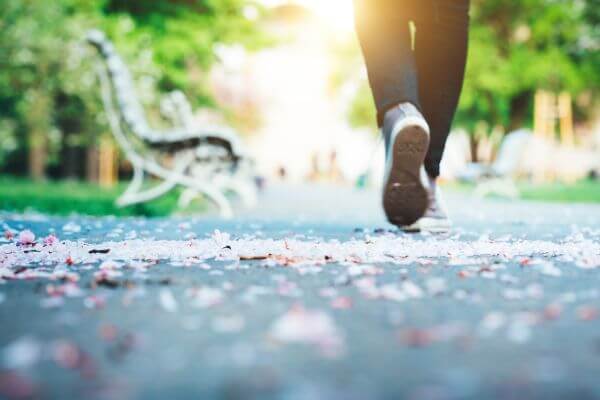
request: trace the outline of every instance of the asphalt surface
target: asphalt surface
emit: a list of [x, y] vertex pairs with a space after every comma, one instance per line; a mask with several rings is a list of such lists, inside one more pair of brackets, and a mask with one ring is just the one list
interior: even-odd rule
[[[211, 216], [180, 216], [169, 219], [61, 218], [0, 212], [0, 227], [9, 232], [0, 244], [0, 317], [0, 398], [82, 399], [380, 399], [600, 399], [600, 205], [564, 205], [470, 198], [461, 193], [446, 196], [456, 228], [448, 235], [404, 235], [385, 223], [376, 192], [330, 187], [273, 187], [262, 195], [260, 205], [227, 222]], [[35, 244], [19, 243], [23, 230], [33, 231]], [[44, 243], [50, 233], [58, 239]]]

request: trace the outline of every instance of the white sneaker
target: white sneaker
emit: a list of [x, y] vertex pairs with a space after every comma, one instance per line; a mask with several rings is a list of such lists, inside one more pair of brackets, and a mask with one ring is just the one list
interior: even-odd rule
[[406, 232], [419, 232], [442, 233], [450, 231], [452, 227], [452, 224], [449, 218], [443, 203], [441, 192], [437, 186], [434, 179], [429, 178], [429, 205], [423, 217], [421, 218], [413, 224], [407, 226], [403, 226], [402, 230]]
[[422, 115], [415, 106], [409, 103], [403, 103], [387, 111], [382, 129], [386, 144], [386, 162], [383, 193], [383, 207], [389, 222], [398, 226], [412, 225], [424, 215], [429, 205], [428, 182], [423, 163], [429, 146], [430, 134], [429, 126]]

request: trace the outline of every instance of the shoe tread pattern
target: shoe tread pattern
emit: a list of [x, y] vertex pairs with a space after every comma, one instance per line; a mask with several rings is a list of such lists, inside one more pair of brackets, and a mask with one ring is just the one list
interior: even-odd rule
[[418, 126], [407, 126], [397, 134], [393, 144], [392, 159], [392, 164], [388, 180], [385, 184], [383, 200], [383, 207], [389, 221], [398, 226], [404, 226], [413, 224], [423, 216], [428, 206], [428, 193], [421, 180], [421, 169], [429, 144], [429, 136], [425, 130]]

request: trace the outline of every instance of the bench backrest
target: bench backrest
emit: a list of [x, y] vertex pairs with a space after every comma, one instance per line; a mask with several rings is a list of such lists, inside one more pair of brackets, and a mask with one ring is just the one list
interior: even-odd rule
[[103, 32], [96, 30], [87, 32], [87, 40], [99, 53], [105, 63], [114, 93], [120, 116], [131, 132], [143, 139], [152, 141], [156, 139], [148, 123], [143, 107], [140, 102], [129, 70], [124, 62], [114, 48], [113, 44], [108, 40]]

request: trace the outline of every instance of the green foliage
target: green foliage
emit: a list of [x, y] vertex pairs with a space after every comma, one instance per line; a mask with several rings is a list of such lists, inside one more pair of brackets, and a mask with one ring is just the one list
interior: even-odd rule
[[[11, 0], [3, 0], [0, 4], [0, 38], [0, 122], [0, 136], [3, 141], [14, 141], [20, 149], [38, 146], [49, 140], [51, 145], [59, 139], [63, 130], [68, 134], [72, 127], [67, 124], [58, 127], [57, 122], [63, 120], [62, 110], [68, 113], [71, 100], [75, 100], [90, 111], [77, 116], [77, 131], [96, 133], [93, 111], [97, 110], [96, 102], [92, 100], [90, 88], [94, 81], [93, 75], [80, 44], [75, 38], [81, 38], [87, 25], [99, 20], [96, 14], [75, 10], [80, 8], [86, 11], [88, 2], [75, 0], [46, 2]], [[58, 102], [66, 107], [62, 108], [57, 107]], [[5, 152], [0, 158], [9, 157]]]
[[93, 27], [106, 31], [126, 60], [138, 80], [141, 97], [145, 103], [156, 103], [159, 92], [175, 89], [183, 89], [194, 104], [211, 104], [210, 94], [206, 84], [205, 73], [216, 60], [213, 49], [219, 43], [239, 42], [252, 49], [266, 42], [253, 22], [243, 17], [245, 7], [255, 6], [244, 0], [57, 0], [48, 1], [28, 0], [1, 0], [0, 5], [0, 143], [0, 165], [12, 172], [27, 172], [26, 153], [33, 148], [41, 148], [49, 157], [50, 167], [61, 168], [58, 151], [74, 147], [82, 149], [97, 140], [107, 129], [98, 95], [98, 85], [93, 64], [96, 54], [84, 43], [85, 32]]
[[[536, 90], [566, 91], [575, 96], [587, 93], [596, 101], [600, 87], [600, 0], [594, 0], [472, 0], [469, 53], [464, 87], [455, 123], [471, 131], [484, 120], [490, 129], [497, 125], [510, 129], [531, 124], [533, 96]], [[370, 100], [365, 88], [360, 88], [349, 112], [349, 117], [354, 125], [373, 126], [373, 114], [366, 112]], [[575, 109], [579, 119], [590, 118], [594, 108], [589, 105]], [[359, 48], [355, 46], [354, 55], [359, 58]], [[346, 73], [346, 77], [352, 79], [350, 74]]]
[[[555, 1], [551, 0], [474, 0], [472, 4], [471, 17], [470, 47], [465, 84], [456, 122], [471, 129], [480, 121], [486, 121], [490, 126], [501, 125], [509, 129], [531, 121], [524, 116], [531, 115], [533, 95], [538, 88], [556, 92], [567, 91], [576, 96], [586, 91], [596, 92], [600, 85], [600, 65], [598, 55], [600, 40], [593, 22], [596, 0], [585, 2], [578, 0]], [[578, 110], [585, 113], [590, 110]]]
[[257, 48], [267, 43], [267, 38], [258, 31], [254, 22], [244, 17], [243, 13], [244, 7], [249, 6], [246, 0], [106, 0], [103, 10], [107, 14], [106, 25], [110, 37], [119, 38], [119, 43], [131, 46], [133, 50], [152, 49], [154, 62], [160, 67], [159, 89], [165, 91], [177, 89], [184, 90], [190, 99], [197, 104], [210, 104], [210, 95], [206, 87], [206, 80], [204, 74], [216, 60], [214, 46], [218, 43], [240, 43], [251, 49]]
[[348, 112], [348, 117], [351, 127], [360, 127], [365, 126], [365, 122], [368, 121], [368, 125], [372, 126], [375, 122], [377, 118], [376, 111], [369, 87], [367, 82], [363, 82], [359, 87], [356, 95], [350, 104]]

